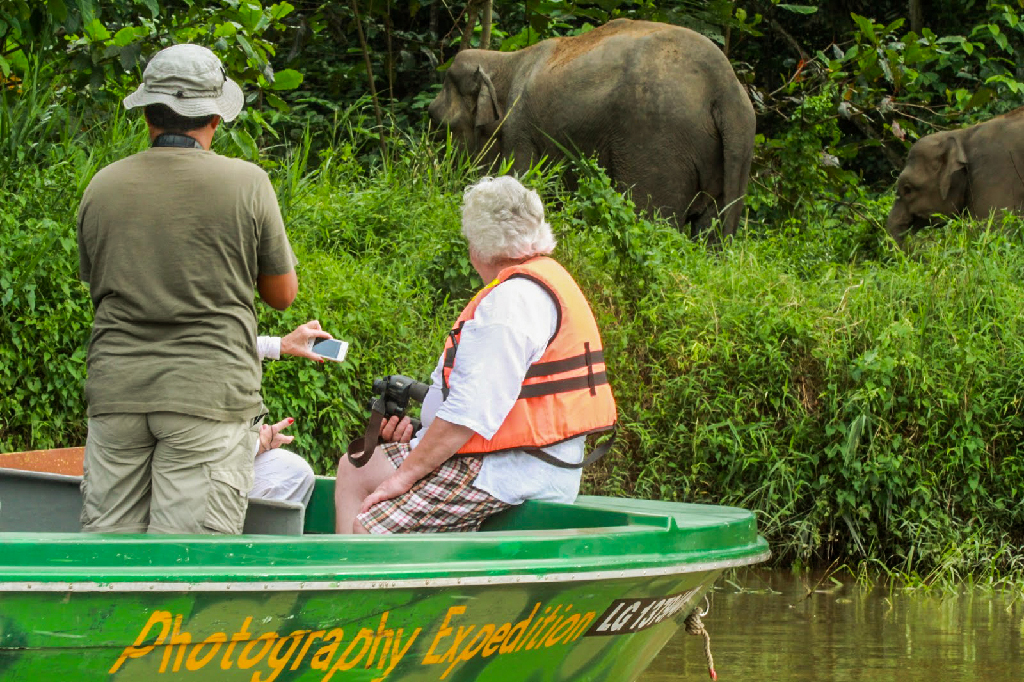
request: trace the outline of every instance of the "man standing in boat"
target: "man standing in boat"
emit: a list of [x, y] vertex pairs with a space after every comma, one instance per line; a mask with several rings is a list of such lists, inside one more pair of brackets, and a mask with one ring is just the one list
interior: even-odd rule
[[459, 316], [434, 371], [422, 411], [424, 429], [412, 441], [408, 420], [388, 422], [383, 433], [386, 441], [361, 469], [343, 456], [336, 479], [336, 530], [340, 533], [378, 533], [471, 531], [495, 513], [530, 498], [571, 503], [579, 491], [586, 435], [614, 429], [617, 410], [606, 375], [601, 338], [589, 304], [571, 276], [549, 256], [556, 244], [538, 195], [508, 176], [483, 179], [465, 191], [461, 229], [468, 242], [470, 261], [486, 284]]
[[253, 480], [253, 459], [263, 414], [260, 391], [261, 369], [257, 354], [254, 284], [264, 302], [279, 310], [289, 307], [297, 292], [295, 261], [268, 174], [255, 165], [209, 151], [220, 120], [232, 121], [244, 105], [243, 91], [227, 76], [219, 59], [203, 46], [183, 44], [163, 49], [149, 61], [140, 87], [123, 101], [126, 108], [144, 107], [152, 147], [98, 171], [83, 195], [77, 222], [81, 279], [89, 284], [95, 314], [87, 362], [88, 433], [83, 476], [83, 530], [92, 532], [151, 533], [240, 533]]

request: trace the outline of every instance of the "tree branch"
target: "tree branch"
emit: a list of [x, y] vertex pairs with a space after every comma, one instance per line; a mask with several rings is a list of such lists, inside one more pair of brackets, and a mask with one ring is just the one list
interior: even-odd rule
[[355, 16], [358, 34], [362, 48], [368, 79], [371, 96], [379, 129], [379, 134], [378, 138], [383, 159], [386, 154], [386, 149], [384, 141], [384, 130], [383, 119], [374, 82], [372, 66], [368, 48], [363, 29], [360, 15], [358, 9], [356, 0], [351, 0], [351, 6]]
[[880, 135], [871, 126], [868, 118], [861, 112], [855, 110], [849, 118], [865, 137], [876, 140], [879, 144], [882, 150], [883, 154], [895, 170], [899, 170], [903, 168], [903, 161], [902, 157], [886, 145]]
[[908, 0], [908, 12], [910, 27], [915, 34], [920, 35], [922, 29], [924, 25], [924, 14], [921, 0]]
[[785, 40], [799, 56], [805, 62], [810, 61], [810, 56], [803, 48], [797, 40], [787, 31], [782, 26], [777, 20], [767, 19], [768, 26]]
[[493, 0], [484, 0], [483, 6], [483, 10], [480, 21], [482, 30], [480, 44], [480, 48], [485, 50], [490, 49], [492, 22], [493, 4]]
[[472, 1], [467, 5], [466, 12], [466, 23], [463, 32], [459, 48], [460, 52], [471, 47], [471, 38], [477, 21], [478, 7], [476, 1]]

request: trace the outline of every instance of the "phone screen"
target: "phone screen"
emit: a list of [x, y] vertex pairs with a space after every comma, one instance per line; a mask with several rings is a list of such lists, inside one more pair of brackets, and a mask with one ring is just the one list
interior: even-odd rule
[[335, 339], [325, 339], [315, 343], [312, 347], [312, 351], [327, 359], [338, 361], [344, 360], [348, 347], [348, 342]]

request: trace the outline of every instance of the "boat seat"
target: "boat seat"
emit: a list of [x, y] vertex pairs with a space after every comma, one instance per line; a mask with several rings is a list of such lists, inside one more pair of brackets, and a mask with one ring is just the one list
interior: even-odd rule
[[[80, 490], [81, 476], [0, 468], [0, 532], [81, 532], [80, 516], [82, 503]], [[243, 530], [245, 534], [302, 535], [305, 510], [300, 503], [250, 498]]]
[[243, 529], [243, 534], [284, 535], [303, 535], [305, 509], [301, 503], [288, 501], [263, 499], [250, 497]]

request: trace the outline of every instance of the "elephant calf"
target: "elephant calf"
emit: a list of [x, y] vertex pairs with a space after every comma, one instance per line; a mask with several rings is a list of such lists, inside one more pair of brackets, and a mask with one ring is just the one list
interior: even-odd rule
[[935, 216], [967, 215], [981, 217], [1008, 211], [1020, 212], [1024, 206], [1024, 106], [1006, 114], [967, 128], [931, 134], [921, 138], [911, 147], [906, 164], [896, 183], [896, 199], [887, 218], [886, 230], [900, 246], [909, 231], [931, 224]]
[[549, 39], [513, 53], [468, 49], [457, 54], [446, 74], [442, 90], [428, 108], [434, 123], [450, 128], [454, 138], [473, 154], [485, 151], [484, 160], [512, 156], [514, 169], [521, 172], [541, 157], [560, 158], [565, 148], [594, 156], [621, 188], [631, 188], [638, 206], [670, 216], [681, 227], [689, 221], [694, 234], [704, 231], [721, 212], [723, 234], [733, 234], [741, 214], [753, 152], [755, 129], [755, 111], [726, 57], [713, 42], [690, 29], [661, 23], [618, 19], [582, 35]]

